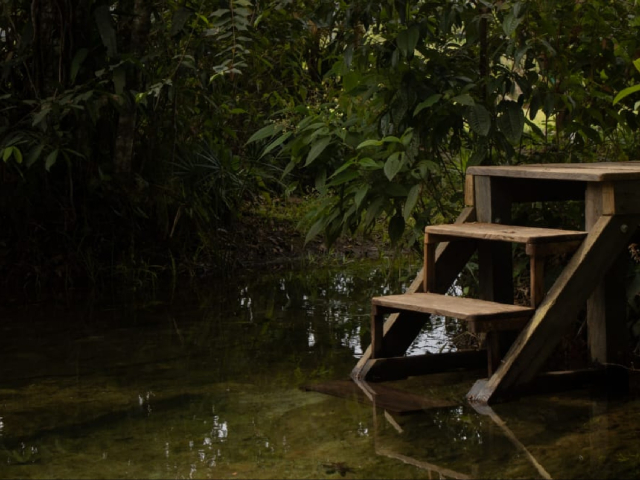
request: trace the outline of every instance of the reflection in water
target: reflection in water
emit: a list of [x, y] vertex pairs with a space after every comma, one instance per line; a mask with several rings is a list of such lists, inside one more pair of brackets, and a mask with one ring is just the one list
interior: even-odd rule
[[[640, 404], [631, 401], [605, 404], [604, 410], [594, 409], [591, 400], [574, 397], [530, 399], [494, 407], [504, 425], [463, 405], [402, 416], [379, 411], [372, 415], [371, 406], [298, 389], [311, 382], [346, 378], [369, 341], [369, 303], [371, 296], [403, 292], [415, 267], [399, 269], [370, 264], [365, 268], [337, 271], [291, 272], [234, 282], [202, 283], [175, 293], [170, 303], [167, 295], [146, 301], [77, 305], [72, 309], [51, 304], [2, 310], [0, 348], [0, 478], [343, 478], [423, 478], [425, 465], [438, 466], [448, 479], [454, 471], [474, 478], [541, 478], [526, 451], [554, 478], [638, 478], [640, 461], [634, 447], [640, 427]], [[412, 392], [454, 400], [462, 399], [475, 378], [460, 377], [455, 385], [426, 378], [396, 383]], [[452, 349], [451, 338], [460, 331], [457, 323], [440, 318], [426, 327], [427, 333], [412, 347], [416, 353]], [[515, 444], [506, 427], [524, 448]]]

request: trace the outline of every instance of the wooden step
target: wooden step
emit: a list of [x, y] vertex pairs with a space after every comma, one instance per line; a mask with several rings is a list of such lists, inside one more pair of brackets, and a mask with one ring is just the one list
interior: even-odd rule
[[534, 308], [499, 303], [462, 297], [449, 296], [432, 293], [413, 293], [411, 294], [391, 295], [372, 298], [372, 306], [376, 314], [392, 313], [404, 311], [445, 316], [469, 322], [469, 329], [474, 333], [493, 331], [516, 331], [521, 329], [528, 321], [534, 312]]
[[435, 241], [448, 241], [458, 239], [473, 239], [499, 241], [513, 242], [527, 244], [539, 244], [560, 242], [581, 241], [586, 237], [586, 232], [544, 228], [503, 225], [502, 224], [474, 222], [470, 223], [435, 225], [427, 226], [424, 232]]

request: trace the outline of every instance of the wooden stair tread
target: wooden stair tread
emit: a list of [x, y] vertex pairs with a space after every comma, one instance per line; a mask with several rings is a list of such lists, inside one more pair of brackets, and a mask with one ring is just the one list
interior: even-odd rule
[[473, 222], [473, 223], [448, 224], [440, 225], [433, 225], [425, 227], [425, 233], [431, 235], [438, 236], [513, 242], [529, 244], [535, 244], [581, 240], [586, 237], [586, 232], [556, 229], [532, 227], [514, 226], [490, 223]]
[[534, 314], [534, 308], [505, 304], [463, 297], [457, 297], [431, 293], [411, 293], [405, 294], [384, 296], [372, 298], [372, 305], [402, 311], [408, 311], [446, 316], [473, 322], [502, 319], [528, 319]]

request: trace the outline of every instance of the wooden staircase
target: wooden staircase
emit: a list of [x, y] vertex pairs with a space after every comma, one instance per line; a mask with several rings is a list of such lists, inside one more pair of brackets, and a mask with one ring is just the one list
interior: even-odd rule
[[[620, 165], [613, 176], [609, 165], [570, 169], [564, 164], [555, 166], [499, 167], [495, 178], [490, 167], [475, 167], [480, 175], [468, 175], [465, 193], [466, 207], [455, 224], [427, 226], [424, 239], [424, 269], [405, 294], [372, 298], [371, 327], [372, 343], [352, 373], [352, 378], [370, 381], [393, 380], [416, 374], [434, 373], [456, 368], [487, 368], [487, 379], [478, 382], [467, 395], [470, 401], [485, 404], [507, 397], [515, 387], [530, 384], [583, 303], [588, 300], [591, 318], [599, 312], [603, 318], [592, 320], [588, 327], [603, 339], [590, 339], [593, 360], [600, 363], [613, 356], [613, 333], [623, 331], [619, 326], [612, 326], [611, 317], [620, 316], [620, 305], [611, 301], [620, 289], [620, 267], [625, 248], [640, 222], [640, 163]], [[452, 317], [467, 322], [470, 331], [484, 335], [485, 352], [466, 352], [404, 356], [407, 349], [429, 319], [431, 314]], [[585, 232], [509, 225], [511, 204], [515, 201], [566, 200], [585, 200]], [[530, 260], [530, 282], [531, 306], [513, 306], [512, 264], [512, 243], [522, 243]], [[480, 272], [480, 299], [449, 296], [445, 293], [475, 251], [479, 254]], [[543, 282], [545, 259], [550, 255], [574, 253], [564, 270], [548, 292]], [[603, 277], [612, 285], [600, 287]], [[557, 384], [563, 381], [561, 375], [554, 375]]]
[[[500, 345], [498, 332], [521, 331], [533, 315], [536, 306], [540, 304], [544, 293], [543, 272], [545, 257], [554, 254], [575, 251], [586, 236], [586, 232], [514, 226], [507, 226], [499, 224], [473, 222], [460, 224], [428, 226], [425, 230], [424, 248], [423, 293], [415, 293], [377, 297], [372, 298], [372, 359], [384, 357], [385, 351], [383, 329], [383, 321], [386, 314], [408, 312], [451, 317], [466, 321], [472, 333], [486, 333], [487, 366], [489, 376], [495, 371], [501, 358]], [[512, 242], [525, 244], [525, 250], [530, 257], [531, 273], [531, 307], [526, 307], [478, 299], [450, 296], [432, 292], [436, 286], [435, 254], [437, 245], [441, 242], [464, 241], [472, 240], [476, 245], [481, 242]]]

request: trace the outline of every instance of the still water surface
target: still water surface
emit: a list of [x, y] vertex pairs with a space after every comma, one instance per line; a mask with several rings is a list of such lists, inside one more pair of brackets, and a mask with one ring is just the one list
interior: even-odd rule
[[[367, 345], [370, 296], [402, 292], [417, 266], [393, 267], [377, 263], [315, 272], [282, 272], [230, 281], [201, 283], [145, 301], [112, 300], [69, 305], [45, 304], [1, 309], [0, 330], [0, 478], [640, 478], [640, 401], [630, 398], [609, 401], [588, 392], [526, 398], [480, 414], [461, 401], [475, 378], [415, 380], [390, 385], [420, 394], [436, 394], [458, 404], [413, 415], [397, 416], [351, 400], [301, 390], [304, 384], [346, 378]], [[450, 338], [460, 333], [457, 324], [440, 319], [411, 347], [414, 353], [446, 351], [452, 348]]]

